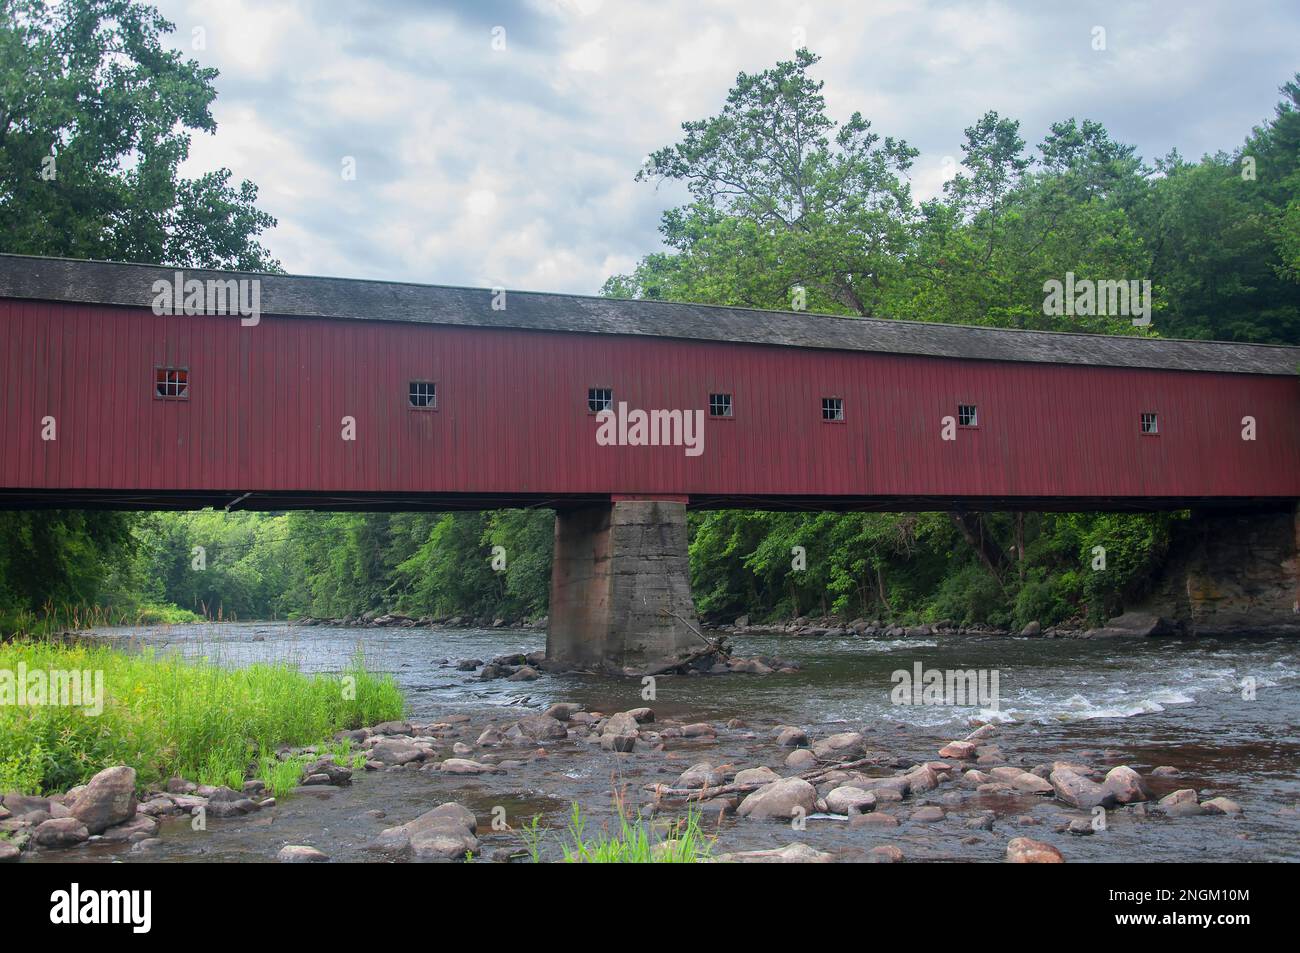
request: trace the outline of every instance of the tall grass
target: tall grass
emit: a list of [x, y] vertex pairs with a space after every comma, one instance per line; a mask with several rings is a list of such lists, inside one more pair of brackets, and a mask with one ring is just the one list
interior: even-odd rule
[[178, 774], [201, 783], [239, 785], [259, 757], [281, 745], [307, 745], [329, 738], [335, 731], [402, 717], [404, 698], [392, 678], [367, 672], [359, 655], [341, 675], [305, 675], [288, 663], [257, 664], [244, 668], [224, 668], [206, 659], [188, 661], [147, 651], [137, 655], [97, 646], [69, 646], [26, 640], [0, 644], [0, 670], [17, 671], [20, 662], [29, 670], [103, 671], [104, 711], [91, 717], [78, 707], [0, 705], [0, 791], [46, 792], [66, 790], [109, 765], [123, 763], [136, 768], [142, 786]]
[[[714, 841], [702, 830], [699, 813], [693, 810], [670, 827], [663, 836], [656, 834], [646, 819], [639, 814], [631, 817], [618, 802], [617, 822], [612, 830], [599, 830], [589, 837], [587, 832], [589, 824], [579, 805], [575, 801], [561, 847], [564, 861], [570, 863], [693, 863], [707, 860]], [[535, 818], [534, 823], [524, 829], [523, 836], [535, 863], [540, 859], [542, 836]]]
[[124, 625], [169, 625], [204, 621], [204, 616], [170, 603], [142, 603], [124, 606], [89, 605], [68, 603], [60, 605], [48, 600], [38, 612], [22, 609], [0, 611], [0, 636], [23, 634], [45, 637], [65, 631]]

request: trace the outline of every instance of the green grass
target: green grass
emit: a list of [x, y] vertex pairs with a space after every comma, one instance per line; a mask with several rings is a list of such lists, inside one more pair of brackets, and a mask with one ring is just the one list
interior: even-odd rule
[[[67, 790], [110, 764], [126, 764], [136, 768], [141, 786], [179, 775], [198, 782], [239, 787], [252, 764], [261, 765], [261, 757], [279, 746], [319, 744], [338, 730], [356, 728], [402, 717], [405, 702], [392, 677], [367, 673], [359, 655], [341, 675], [306, 675], [288, 663], [255, 664], [246, 668], [225, 668], [206, 659], [189, 661], [153, 653], [131, 654], [104, 647], [69, 646], [26, 640], [0, 644], [0, 670], [16, 671], [20, 662], [29, 669], [103, 671], [104, 711], [95, 717], [71, 707], [0, 705], [0, 791], [39, 793]], [[320, 751], [353, 758], [346, 744], [332, 748], [326, 743]]]
[[[601, 830], [588, 837], [589, 822], [575, 801], [561, 847], [564, 861], [570, 863], [693, 863], [708, 859], [714, 842], [701, 828], [699, 813], [693, 810], [670, 827], [664, 836], [655, 833], [647, 820], [640, 815], [630, 817], [619, 804], [617, 823], [614, 830]], [[534, 818], [533, 823], [523, 829], [523, 837], [534, 862], [540, 861], [544, 832], [539, 827], [539, 818]]]
[[205, 621], [204, 616], [170, 603], [143, 603], [127, 606], [91, 606], [68, 604], [59, 606], [49, 601], [38, 613], [23, 609], [0, 611], [0, 637], [15, 634], [38, 636], [47, 636], [67, 631], [119, 625], [170, 625]]

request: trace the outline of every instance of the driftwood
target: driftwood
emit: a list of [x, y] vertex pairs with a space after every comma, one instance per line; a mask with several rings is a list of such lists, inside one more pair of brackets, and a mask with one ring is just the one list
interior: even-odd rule
[[[687, 801], [700, 801], [733, 794], [750, 793], [771, 782], [737, 784], [733, 782], [719, 787], [695, 789], [691, 788], [667, 788], [660, 785], [648, 785], [647, 788], [654, 791], [659, 797], [682, 798]], [[835, 771], [848, 770], [878, 763], [879, 757], [868, 757], [847, 762], [836, 762], [794, 775], [815, 785]]]
[[730, 661], [731, 655], [725, 644], [725, 636], [716, 640], [710, 639], [687, 620], [678, 614], [667, 609], [660, 609], [662, 615], [671, 616], [679, 621], [704, 642], [706, 647], [662, 665], [646, 670], [640, 674], [644, 676], [655, 676], [684, 671], [702, 659], [711, 657], [723, 661]]

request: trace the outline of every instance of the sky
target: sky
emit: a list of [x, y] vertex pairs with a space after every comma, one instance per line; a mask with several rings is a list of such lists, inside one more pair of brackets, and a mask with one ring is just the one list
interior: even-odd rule
[[934, 196], [959, 157], [963, 131], [988, 110], [1021, 120], [1021, 137], [1036, 145], [1054, 120], [1094, 118], [1150, 161], [1176, 147], [1186, 158], [1238, 147], [1251, 128], [1271, 116], [1280, 85], [1300, 70], [1300, 2], [1211, 2], [856, 2], [508, 0], [444, 3], [411, 0], [159, 0], [158, 7], [177, 27], [171, 43], [204, 65], [217, 68], [216, 135], [196, 134], [184, 172], [190, 176], [223, 166], [260, 186], [259, 205], [279, 220], [263, 241], [290, 273], [594, 294], [610, 274], [629, 272], [641, 257], [660, 248], [660, 215], [686, 198], [680, 185], [633, 181], [650, 152], [678, 141], [681, 122], [717, 115], [738, 72], [761, 72], [804, 45], [823, 58], [816, 68], [832, 120], [860, 111], [880, 134], [904, 139], [921, 152], [909, 176], [918, 198]]

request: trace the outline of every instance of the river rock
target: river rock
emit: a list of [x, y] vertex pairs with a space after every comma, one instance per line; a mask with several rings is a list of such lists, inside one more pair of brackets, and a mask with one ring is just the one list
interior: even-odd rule
[[830, 736], [814, 743], [812, 749], [815, 756], [821, 760], [850, 760], [860, 757], [866, 751], [863, 736], [857, 732], [842, 732]]
[[901, 849], [894, 845], [886, 844], [873, 847], [868, 851], [867, 860], [872, 863], [898, 863], [903, 862], [905, 858]]
[[700, 762], [690, 767], [679, 776], [674, 786], [680, 788], [698, 789], [708, 787], [718, 787], [726, 783], [725, 774], [708, 762]]
[[924, 823], [933, 823], [944, 820], [945, 814], [944, 810], [940, 806], [931, 805], [921, 807], [914, 811], [911, 817], [911, 820]]
[[765, 784], [780, 780], [780, 776], [774, 771], [766, 767], [758, 767], [740, 771], [735, 775], [734, 783], [740, 785]]
[[443, 773], [462, 775], [471, 775], [497, 773], [499, 768], [470, 759], [456, 758], [452, 758], [442, 761], [437, 769]]
[[522, 736], [532, 741], [540, 742], [555, 739], [563, 739], [567, 737], [567, 730], [562, 722], [552, 716], [541, 714], [524, 716], [514, 726]]
[[36, 829], [33, 838], [35, 845], [46, 848], [64, 848], [74, 846], [87, 840], [90, 835], [87, 825], [76, 817], [64, 817], [45, 820]]
[[760, 819], [774, 819], [788, 821], [801, 812], [803, 816], [814, 812], [817, 797], [815, 788], [807, 781], [797, 778], [789, 778], [767, 784], [745, 797], [738, 809], [739, 816]]
[[1008, 842], [1006, 850], [1006, 863], [1064, 863], [1064, 858], [1060, 851], [1053, 846], [1044, 842], [1025, 837], [1017, 837]]
[[776, 734], [776, 742], [779, 747], [806, 747], [809, 741], [807, 733], [801, 728], [789, 726], [778, 728]]
[[601, 727], [601, 735], [609, 735], [630, 736], [635, 738], [639, 732], [638, 722], [630, 712], [620, 712], [609, 716]]
[[584, 706], [577, 703], [562, 702], [553, 704], [546, 710], [545, 714], [561, 722], [567, 722], [576, 714], [582, 711]]
[[40, 812], [53, 817], [51, 810], [52, 803], [49, 798], [11, 793], [2, 797], [3, 806], [12, 816], [19, 817]]
[[372, 747], [368, 758], [386, 765], [401, 765], [425, 759], [426, 751], [407, 741], [391, 739], [386, 739], [379, 742]]
[[817, 759], [810, 749], [804, 748], [797, 748], [785, 759], [785, 765], [795, 771], [803, 771], [810, 770], [816, 767]]
[[1064, 768], [1059, 768], [1052, 771], [1049, 779], [1057, 798], [1074, 807], [1086, 810], [1099, 806], [1110, 808], [1117, 802], [1115, 793], [1092, 781]]
[[529, 665], [522, 666], [506, 678], [507, 681], [531, 681], [540, 679], [540, 673]]
[[123, 822], [135, 816], [137, 807], [135, 795], [136, 771], [128, 766], [121, 765], [107, 768], [93, 776], [70, 806], [72, 815], [83, 823], [90, 834], [99, 834], [109, 827]]
[[411, 727], [410, 723], [403, 721], [386, 721], [375, 726], [371, 729], [373, 734], [390, 735], [411, 735]]
[[328, 855], [313, 847], [302, 845], [285, 845], [277, 854], [276, 860], [281, 863], [320, 863], [329, 861]]
[[1009, 782], [1014, 789], [1028, 793], [1044, 795], [1054, 794], [1055, 787], [1047, 780], [1029, 772], [1022, 772]]
[[480, 851], [479, 842], [472, 832], [458, 824], [454, 818], [440, 816], [430, 826], [413, 834], [410, 839], [410, 850], [413, 860], [420, 862], [432, 862], [462, 860]]
[[903, 780], [907, 781], [908, 791], [913, 795], [921, 794], [935, 789], [939, 783], [939, 775], [927, 766], [923, 765], [903, 775]]
[[1239, 815], [1243, 813], [1242, 808], [1235, 802], [1228, 798], [1220, 796], [1201, 802], [1202, 809], [1207, 813], [1230, 815]]
[[159, 823], [155, 818], [139, 812], [130, 820], [113, 826], [105, 830], [102, 835], [104, 840], [110, 842], [136, 841], [155, 836], [159, 830]]
[[781, 848], [747, 851], [722, 854], [712, 858], [712, 862], [723, 863], [832, 863], [836, 860], [833, 854], [817, 850], [797, 842]]
[[[342, 785], [350, 783], [352, 776], [351, 769], [338, 764], [334, 761], [333, 756], [327, 756], [314, 762], [305, 768], [303, 784], [320, 783], [335, 785]], [[324, 777], [324, 780], [313, 781], [310, 779]], [[246, 794], [255, 794], [260, 792], [246, 792]]]
[[21, 852], [17, 846], [5, 839], [0, 839], [0, 863], [17, 862], [21, 856]]
[[828, 811], [835, 814], [852, 815], [870, 812], [875, 808], [877, 801], [875, 794], [857, 787], [841, 786], [833, 789], [826, 796], [826, 803]]
[[962, 760], [975, 758], [975, 753], [977, 746], [974, 742], [966, 741], [952, 741], [939, 750], [939, 757], [944, 758], [953, 758]]
[[1121, 765], [1113, 768], [1106, 774], [1103, 786], [1114, 793], [1117, 802], [1121, 804], [1135, 803], [1148, 800], [1151, 794], [1145, 782], [1139, 773], [1128, 766]]
[[625, 713], [632, 717], [637, 724], [648, 723], [653, 723], [655, 720], [655, 713], [650, 707], [638, 707], [640, 708], [630, 709]]

